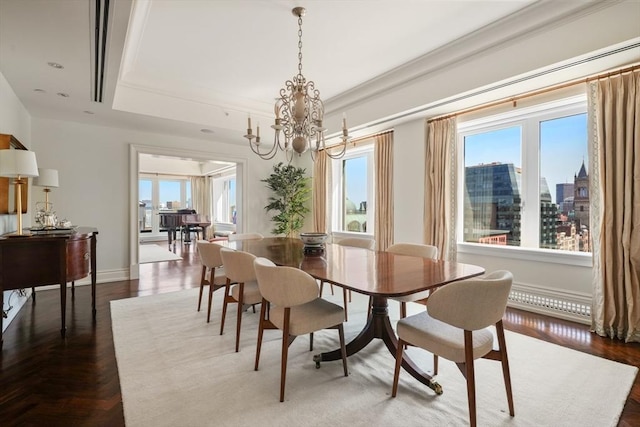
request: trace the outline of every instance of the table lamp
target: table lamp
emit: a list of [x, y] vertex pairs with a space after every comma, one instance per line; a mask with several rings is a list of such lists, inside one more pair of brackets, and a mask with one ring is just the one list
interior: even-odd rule
[[38, 209], [36, 216], [36, 220], [38, 217], [45, 228], [54, 228], [56, 224], [55, 216], [53, 213], [53, 204], [49, 202], [49, 197], [48, 195], [52, 188], [56, 188], [59, 186], [58, 171], [53, 169], [38, 168], [39, 176], [33, 179], [33, 185], [36, 186], [44, 187], [45, 198], [44, 207], [40, 208], [37, 206], [42, 204], [40, 203], [35, 204]]
[[14, 178], [16, 202], [17, 226], [17, 230], [15, 234], [7, 235], [13, 237], [27, 236], [30, 234], [23, 234], [22, 225], [22, 185], [28, 183], [28, 177], [34, 177], [38, 176], [38, 171], [35, 153], [31, 151], [14, 149], [4, 149], [0, 151], [0, 176], [5, 177]]

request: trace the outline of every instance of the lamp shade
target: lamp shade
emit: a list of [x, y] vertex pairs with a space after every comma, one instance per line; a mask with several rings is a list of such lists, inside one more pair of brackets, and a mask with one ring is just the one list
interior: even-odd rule
[[33, 177], [38, 176], [38, 170], [35, 153], [31, 151], [14, 149], [5, 149], [0, 151], [0, 176], [7, 177]]
[[58, 175], [58, 170], [52, 169], [38, 168], [39, 176], [34, 178], [33, 185], [37, 186], [54, 188], [59, 186]]

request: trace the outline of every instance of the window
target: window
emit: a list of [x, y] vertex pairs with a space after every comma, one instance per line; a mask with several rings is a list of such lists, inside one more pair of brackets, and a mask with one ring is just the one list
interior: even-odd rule
[[373, 145], [365, 145], [356, 149], [350, 150], [342, 159], [334, 160], [332, 165], [333, 175], [333, 215], [332, 228], [334, 232], [373, 234], [373, 186], [374, 182], [373, 173]]
[[459, 212], [461, 231], [459, 235], [462, 242], [540, 249], [589, 252], [589, 182], [587, 168], [587, 118], [585, 97], [581, 96], [459, 124], [458, 132], [462, 164]]
[[187, 177], [181, 178], [170, 178], [148, 174], [140, 174], [139, 181], [139, 229], [143, 232], [150, 232], [156, 234], [160, 233], [158, 211], [174, 212], [180, 209], [192, 209], [191, 182]]
[[235, 174], [214, 179], [214, 191], [214, 218], [215, 222], [222, 223], [236, 224], [236, 179]]

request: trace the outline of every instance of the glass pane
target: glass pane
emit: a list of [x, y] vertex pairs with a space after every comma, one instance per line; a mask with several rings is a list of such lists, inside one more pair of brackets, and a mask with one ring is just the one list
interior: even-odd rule
[[236, 209], [236, 183], [235, 178], [229, 180], [229, 192], [228, 196], [229, 216], [233, 224], [236, 224], [236, 218], [237, 214]]
[[138, 218], [140, 231], [152, 231], [152, 213], [153, 209], [152, 194], [152, 181], [145, 179], [139, 179], [139, 211]]
[[191, 186], [191, 182], [190, 180], [186, 180], [186, 204], [185, 208], [192, 209], [193, 209], [192, 199]]
[[173, 181], [159, 180], [159, 210], [176, 210], [181, 209], [180, 202], [181, 198], [180, 189], [181, 186], [179, 181]]
[[588, 163], [587, 154], [587, 114], [585, 113], [540, 122], [540, 248], [590, 252], [589, 237], [589, 176], [586, 167]]
[[368, 185], [367, 178], [367, 156], [343, 160], [343, 191], [344, 197], [343, 204], [343, 215], [342, 230], [353, 232], [367, 232], [367, 189]]
[[521, 132], [520, 125], [498, 130], [466, 136], [464, 142], [465, 189], [464, 194], [464, 241], [488, 244], [520, 246], [521, 234]]

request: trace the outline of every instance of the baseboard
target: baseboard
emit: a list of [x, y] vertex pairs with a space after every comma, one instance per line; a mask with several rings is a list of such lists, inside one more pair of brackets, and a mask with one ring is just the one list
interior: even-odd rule
[[[121, 281], [125, 281], [129, 280], [129, 269], [118, 269], [116, 270], [110, 270], [98, 271], [96, 274], [96, 284], [104, 283]], [[91, 285], [91, 280], [89, 275], [87, 277], [75, 282], [75, 286]], [[36, 290], [42, 290], [59, 289], [59, 285], [50, 285], [46, 286], [37, 287]], [[71, 285], [68, 283], [68, 287]]]
[[514, 283], [509, 297], [508, 306], [524, 310], [585, 324], [591, 324], [591, 309], [592, 299], [590, 295], [562, 290], [545, 288], [537, 286], [519, 283]]

